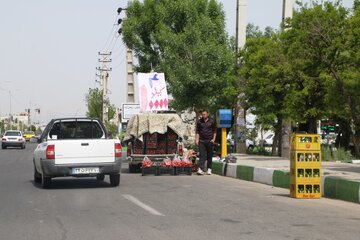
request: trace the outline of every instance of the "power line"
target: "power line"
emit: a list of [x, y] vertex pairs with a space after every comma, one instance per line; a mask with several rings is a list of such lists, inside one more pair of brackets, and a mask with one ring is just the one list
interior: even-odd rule
[[[115, 32], [112, 39], [111, 40], [106, 51], [106, 52], [110, 52], [111, 51], [110, 48], [112, 45], [112, 49], [113, 48], [118, 38], [118, 36], [117, 32]], [[115, 38], [115, 43], [114, 41]]]
[[122, 56], [123, 53], [126, 48], [123, 46], [121, 50], [118, 54], [114, 55], [114, 57], [112, 59], [114, 60]]
[[108, 48], [108, 44], [111, 37], [112, 35], [114, 38], [114, 33], [113, 35], [114, 30], [117, 25], [117, 23], [116, 25], [117, 21], [118, 15], [116, 15], [114, 21], [113, 20], [113, 25], [109, 33], [106, 41], [102, 49], [103, 50], [107, 48]]

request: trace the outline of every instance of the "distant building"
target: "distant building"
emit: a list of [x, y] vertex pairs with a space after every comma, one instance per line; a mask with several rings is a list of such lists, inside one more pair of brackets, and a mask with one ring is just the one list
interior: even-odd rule
[[28, 113], [23, 112], [21, 113], [12, 115], [11, 118], [11, 125], [10, 123], [10, 116], [0, 116], [0, 122], [3, 123], [3, 127], [6, 129], [10, 128], [10, 124], [14, 130], [15, 129], [19, 129], [22, 130], [29, 125], [29, 117]]

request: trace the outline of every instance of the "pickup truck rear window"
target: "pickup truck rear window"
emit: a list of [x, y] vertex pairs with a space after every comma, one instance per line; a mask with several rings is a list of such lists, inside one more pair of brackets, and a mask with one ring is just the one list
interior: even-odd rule
[[93, 121], [63, 121], [59, 122], [55, 122], [49, 134], [49, 138], [54, 139], [96, 139], [103, 138], [105, 134], [104, 133], [101, 127], [97, 122]]

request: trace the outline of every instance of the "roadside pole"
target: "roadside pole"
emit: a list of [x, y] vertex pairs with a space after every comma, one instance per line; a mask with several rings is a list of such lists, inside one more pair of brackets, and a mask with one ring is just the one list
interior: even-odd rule
[[225, 158], [227, 154], [227, 145], [226, 128], [222, 128], [221, 144], [221, 158]]
[[[235, 133], [235, 148], [237, 153], [246, 153], [246, 119], [245, 121], [246, 115], [246, 111], [244, 101], [244, 94], [240, 93], [238, 97], [237, 103], [235, 107], [234, 119], [235, 119], [234, 123]], [[247, 0], [237, 0], [236, 15], [236, 55], [237, 53], [236, 60], [236, 72], [240, 66], [240, 59], [238, 56], [239, 51], [245, 46], [246, 41], [247, 11]], [[239, 83], [240, 81], [240, 75], [239, 77]]]
[[[288, 121], [284, 119], [282, 123], [282, 127], [281, 152], [281, 156], [284, 157], [289, 158], [290, 156], [290, 136], [292, 131], [291, 126], [291, 122]], [[282, 18], [283, 24], [287, 18], [292, 18], [293, 12], [293, 0], [283, 0], [283, 5]]]
[[107, 86], [109, 74], [108, 72], [112, 70], [112, 69], [107, 66], [107, 63], [111, 62], [111, 61], [110, 57], [112, 53], [100, 53], [99, 51], [98, 55], [102, 58], [98, 60], [101, 64], [102, 62], [102, 66], [96, 69], [100, 71], [100, 76], [99, 74], [100, 80], [100, 84], [102, 87], [102, 100], [103, 104], [102, 108], [103, 112], [102, 117], [102, 121], [105, 122], [108, 120], [108, 102], [107, 93], [108, 91]]
[[217, 111], [216, 118], [217, 126], [218, 128], [222, 128], [221, 133], [221, 158], [225, 158], [227, 154], [227, 128], [229, 128], [231, 127], [232, 119], [232, 110], [228, 109], [220, 109]]

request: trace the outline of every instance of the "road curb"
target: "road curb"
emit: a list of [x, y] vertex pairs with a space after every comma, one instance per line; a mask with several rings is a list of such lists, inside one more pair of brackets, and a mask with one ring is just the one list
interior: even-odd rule
[[360, 182], [355, 180], [351, 180], [335, 177], [325, 177], [324, 182], [323, 188], [324, 192], [324, 197], [339, 199], [347, 201], [359, 203], [360, 187]]
[[226, 171], [225, 166], [226, 168], [226, 164], [225, 164], [218, 162], [213, 162], [212, 165], [212, 173], [215, 174], [219, 175], [224, 176], [224, 174]]
[[[287, 170], [281, 170], [269, 168], [260, 168], [251, 166], [243, 165], [238, 165], [230, 163], [213, 162], [213, 173], [219, 175], [243, 180], [256, 182], [282, 188], [289, 189], [290, 181], [290, 172]], [[326, 176], [322, 176], [322, 196], [328, 198], [336, 199], [358, 203], [360, 203], [360, 180], [352, 180], [336, 177]]]
[[230, 163], [226, 164], [226, 174], [224, 174], [228, 177], [237, 178], [237, 165], [233, 163]]
[[254, 172], [254, 182], [256, 182], [265, 184], [273, 186], [273, 177], [274, 169], [266, 168], [259, 168], [255, 167]]
[[290, 172], [285, 170], [274, 170], [273, 175], [273, 186], [278, 187], [289, 189], [290, 187]]
[[249, 181], [253, 181], [254, 179], [254, 169], [256, 169], [252, 166], [241, 165], [237, 165], [236, 174], [236, 178], [243, 180]]

